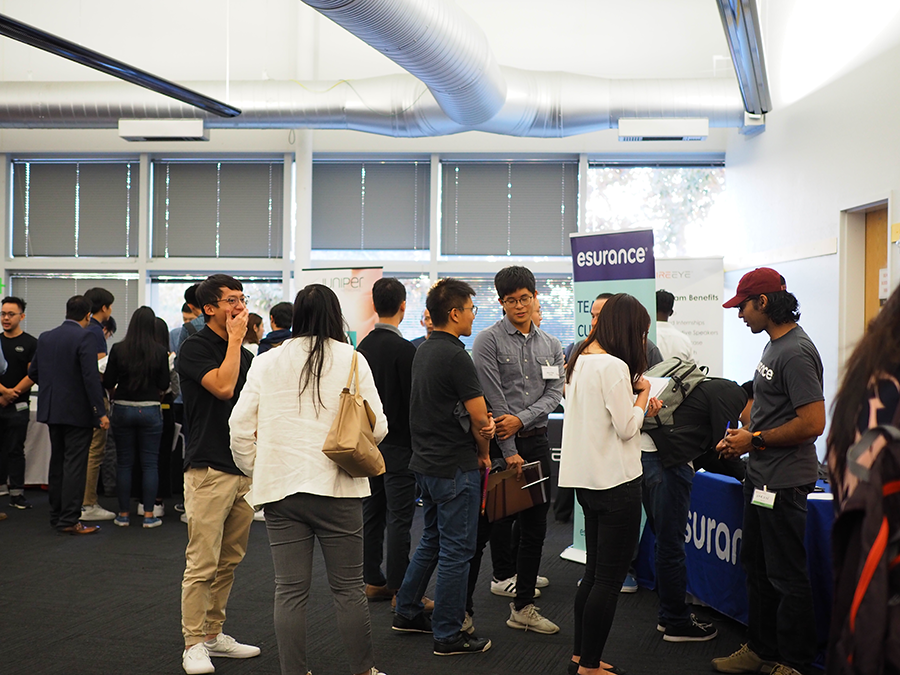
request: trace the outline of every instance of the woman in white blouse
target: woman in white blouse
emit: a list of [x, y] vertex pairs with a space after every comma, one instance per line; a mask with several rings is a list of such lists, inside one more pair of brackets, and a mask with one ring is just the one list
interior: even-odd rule
[[641, 518], [641, 463], [640, 432], [645, 414], [658, 413], [659, 401], [649, 398], [649, 382], [641, 375], [646, 369], [645, 341], [650, 325], [649, 314], [636, 298], [626, 294], [618, 294], [608, 299], [587, 339], [577, 348], [566, 366], [566, 409], [563, 433], [559, 486], [576, 488], [576, 496], [584, 512], [587, 559], [583, 579], [576, 594], [574, 612], [575, 634], [573, 656], [569, 668], [570, 674], [591, 675], [618, 671], [600, 659], [614, 617], [617, 600], [637, 543]]
[[[314, 538], [319, 541], [336, 607], [338, 627], [353, 675], [380, 675], [374, 664], [369, 615], [363, 580], [362, 498], [370, 494], [368, 479], [351, 477], [321, 452], [338, 408], [339, 396], [348, 379], [354, 350], [346, 341], [344, 323], [338, 298], [325, 285], [311, 284], [300, 291], [294, 300], [292, 338], [254, 359], [244, 387], [230, 418], [232, 452], [237, 467], [254, 480], [246, 499], [254, 508], [265, 507], [265, 516], [274, 565], [276, 586], [274, 618], [282, 675], [308, 673], [306, 649], [306, 606], [311, 582]], [[387, 423], [367, 360], [358, 357], [360, 391], [376, 415], [375, 438], [379, 443], [387, 432]]]

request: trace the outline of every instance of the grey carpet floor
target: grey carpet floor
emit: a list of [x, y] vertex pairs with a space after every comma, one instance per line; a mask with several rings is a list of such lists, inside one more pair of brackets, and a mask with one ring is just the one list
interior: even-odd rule
[[[118, 528], [108, 521], [98, 534], [85, 537], [58, 536], [50, 527], [46, 492], [30, 489], [25, 494], [36, 506], [27, 512], [7, 507], [5, 498], [0, 498], [0, 507], [9, 517], [0, 523], [0, 675], [179, 675], [181, 670], [180, 587], [187, 531], [169, 503], [163, 526], [147, 531], [140, 527]], [[508, 599], [489, 594], [490, 555], [485, 555], [476, 602], [476, 630], [493, 641], [492, 649], [479, 656], [434, 657], [429, 636], [401, 635], [391, 630], [390, 603], [370, 603], [373, 639], [378, 667], [390, 675], [563, 675], [572, 650], [572, 601], [583, 567], [558, 557], [571, 540], [571, 527], [550, 520], [541, 572], [552, 581], [536, 604], [543, 614], [560, 625], [561, 632], [551, 637], [507, 628]], [[642, 589], [636, 594], [622, 595], [604, 658], [633, 675], [711, 672], [710, 658], [731, 653], [745, 638], [744, 627], [707, 609], [696, 609], [701, 618], [715, 621], [720, 636], [707, 643], [675, 644], [664, 642], [656, 629], [656, 593]], [[243, 641], [261, 646], [262, 655], [248, 661], [216, 659], [216, 672], [222, 675], [278, 675], [279, 669], [272, 618], [273, 572], [264, 522], [253, 523], [248, 554], [237, 570], [237, 578], [229, 604], [226, 632]], [[313, 675], [349, 675], [349, 668], [340, 642], [321, 555], [317, 548], [309, 612], [308, 654]], [[417, 514], [413, 542], [421, 528], [421, 515]], [[112, 510], [116, 501], [102, 497], [101, 503]]]

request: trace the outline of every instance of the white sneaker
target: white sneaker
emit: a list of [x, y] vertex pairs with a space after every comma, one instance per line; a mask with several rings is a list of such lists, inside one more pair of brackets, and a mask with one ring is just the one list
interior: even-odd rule
[[549, 620], [540, 615], [537, 608], [532, 604], [530, 604], [520, 610], [515, 610], [515, 603], [510, 603], [511, 614], [506, 623], [510, 627], [526, 631], [530, 630], [542, 634], [553, 634], [559, 632], [559, 627]]
[[203, 643], [211, 657], [240, 658], [238, 659], [257, 657], [260, 653], [259, 647], [243, 644], [238, 642], [233, 638], [223, 633], [219, 633], [215, 640], [207, 641]]
[[9, 495], [9, 491], [8, 486], [7, 484], [4, 484], [0, 485], [0, 496], [5, 496]]
[[[536, 578], [536, 589], [548, 587], [550, 583], [548, 578], [543, 576], [538, 575]], [[537, 598], [537, 593], [536, 596]]]
[[472, 616], [467, 612], [466, 613], [460, 631], [468, 635], [472, 635], [474, 632], [474, 624]]
[[188, 522], [188, 518], [187, 513], [181, 513], [180, 517], [180, 521], [183, 523], [187, 523]]
[[80, 520], [87, 521], [102, 521], [115, 519], [116, 515], [114, 512], [105, 509], [97, 503], [89, 506], [83, 506]]
[[370, 671], [370, 675], [387, 675], [381, 671], [379, 671], [376, 667], [372, 667]]
[[[516, 589], [517, 574], [512, 577], [504, 580], [492, 579], [491, 586], [491, 593], [499, 596], [510, 597], [516, 597], [517, 587]], [[536, 598], [541, 597], [541, 592], [536, 584], [534, 596]]]
[[265, 516], [264, 509], [260, 509], [254, 513], [253, 520], [256, 521], [260, 521], [265, 522]]
[[153, 516], [157, 518], [162, 518], [165, 514], [165, 504], [154, 504], [153, 511]]
[[183, 652], [183, 656], [182, 663], [184, 671], [189, 675], [194, 675], [214, 673], [215, 669], [210, 659], [208, 651], [204, 643], [201, 642], [194, 645]]

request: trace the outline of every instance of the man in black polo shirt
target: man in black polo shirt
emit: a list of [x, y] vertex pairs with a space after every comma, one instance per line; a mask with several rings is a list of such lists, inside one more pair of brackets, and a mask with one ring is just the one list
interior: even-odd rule
[[[492, 641], [462, 632], [470, 560], [475, 550], [483, 474], [490, 466], [489, 445], [494, 429], [472, 361], [458, 337], [471, 335], [476, 308], [471, 300], [475, 293], [469, 285], [457, 279], [448, 278], [440, 281], [429, 291], [426, 303], [434, 325], [432, 335], [418, 348], [413, 364], [410, 403], [410, 425], [412, 452], [410, 464], [422, 493], [424, 528], [420, 542], [409, 565], [397, 598], [393, 629], [402, 632], [434, 633], [434, 654], [445, 655], [485, 652]], [[424, 613], [422, 597], [436, 564], [437, 568], [433, 617], [430, 622]]]
[[246, 379], [252, 356], [242, 345], [247, 326], [248, 313], [240, 281], [226, 275], [216, 274], [207, 278], [196, 290], [198, 302], [203, 309], [206, 326], [181, 344], [178, 366], [185, 406], [185, 417], [192, 429], [185, 455], [185, 500], [189, 539], [186, 550], [186, 565], [182, 586], [182, 626], [184, 639], [183, 668], [188, 675], [215, 672], [209, 657], [249, 658], [261, 653], [258, 647], [241, 644], [222, 632], [227, 601], [234, 581], [234, 570], [245, 555], [254, 512], [244, 498], [250, 488], [250, 479], [237, 468], [232, 458], [228, 420]]
[[24, 449], [29, 419], [29, 400], [32, 383], [27, 374], [29, 365], [37, 348], [37, 339], [21, 330], [20, 323], [25, 317], [25, 301], [17, 297], [5, 297], [0, 304], [0, 321], [3, 331], [0, 341], [7, 367], [0, 380], [0, 490], [7, 488], [7, 478], [11, 506], [21, 509], [29, 509], [33, 507], [24, 495], [25, 456]]
[[[358, 350], [368, 360], [388, 421], [389, 433], [379, 446], [385, 461], [386, 473], [369, 479], [372, 494], [363, 500], [364, 542], [364, 564], [363, 573], [366, 584], [366, 594], [369, 600], [390, 600], [401, 586], [409, 561], [410, 531], [415, 509], [415, 477], [409, 467], [411, 448], [409, 425], [409, 404], [413, 361], [417, 349], [402, 336], [398, 327], [404, 318], [406, 306], [406, 288], [396, 278], [383, 278], [375, 282], [371, 291], [378, 320], [373, 330], [360, 342]], [[382, 569], [386, 524], [387, 528], [387, 547], [386, 576]]]

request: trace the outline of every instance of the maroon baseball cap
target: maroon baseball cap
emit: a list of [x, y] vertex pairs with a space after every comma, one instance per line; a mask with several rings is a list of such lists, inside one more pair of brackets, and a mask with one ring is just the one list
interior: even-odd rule
[[786, 286], [781, 276], [776, 270], [764, 267], [753, 270], [744, 275], [739, 282], [735, 296], [723, 304], [723, 308], [732, 308], [740, 306], [749, 297], [786, 290]]

